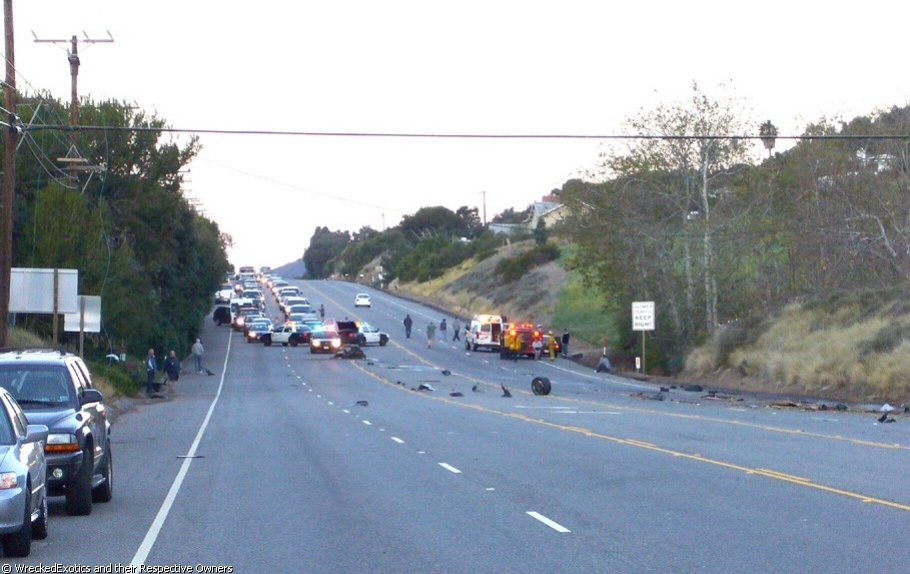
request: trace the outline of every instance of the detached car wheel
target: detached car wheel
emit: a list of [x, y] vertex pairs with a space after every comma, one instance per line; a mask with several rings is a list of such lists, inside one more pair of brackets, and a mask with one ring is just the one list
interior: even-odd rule
[[92, 508], [92, 493], [93, 459], [90, 451], [83, 451], [83, 460], [79, 470], [78, 476], [72, 482], [66, 486], [66, 509], [69, 515], [90, 515]]
[[93, 502], [105, 503], [112, 501], [113, 489], [113, 479], [114, 475], [113, 471], [112, 454], [110, 445], [109, 443], [105, 455], [105, 460], [101, 475], [104, 480], [92, 492], [92, 498]]
[[532, 386], [532, 392], [536, 395], [548, 395], [551, 390], [551, 383], [549, 379], [545, 377], [537, 377], [532, 380], [531, 388]]

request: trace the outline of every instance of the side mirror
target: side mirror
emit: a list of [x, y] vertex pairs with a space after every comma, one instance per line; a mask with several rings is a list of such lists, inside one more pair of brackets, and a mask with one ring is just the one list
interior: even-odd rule
[[86, 389], [83, 393], [80, 399], [80, 404], [83, 405], [90, 403], [99, 402], [103, 402], [103, 396], [101, 392], [96, 389]]
[[27, 433], [23, 443], [30, 443], [46, 441], [49, 431], [48, 427], [44, 425], [34, 424], [29, 424], [27, 427]]

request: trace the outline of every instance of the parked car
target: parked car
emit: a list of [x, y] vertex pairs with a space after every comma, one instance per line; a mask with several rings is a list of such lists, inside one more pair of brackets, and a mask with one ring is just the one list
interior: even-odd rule
[[377, 344], [380, 346], [385, 346], [389, 340], [389, 335], [372, 326], [367, 323], [360, 323], [359, 328], [357, 342], [360, 346], [365, 346], [369, 344]]
[[354, 302], [355, 307], [371, 307], [371, 302], [370, 295], [365, 293], [359, 293], [355, 295]]
[[270, 319], [264, 317], [253, 319], [247, 323], [246, 323], [244, 331], [248, 343], [260, 342], [265, 337], [269, 335], [273, 327], [272, 322]]
[[226, 324], [231, 324], [233, 320], [233, 316], [230, 304], [218, 304], [213, 311], [213, 322], [219, 326]]
[[275, 343], [285, 346], [289, 345], [295, 347], [301, 344], [309, 344], [313, 330], [311, 327], [301, 324], [285, 324], [283, 325], [275, 326], [270, 333], [263, 336], [262, 341], [264, 345], [268, 346]]
[[337, 332], [332, 329], [319, 329], [312, 333], [310, 341], [310, 353], [336, 352], [342, 348], [342, 341]]
[[334, 331], [340, 339], [342, 345], [358, 345], [360, 335], [358, 326], [356, 322], [347, 320], [340, 321], [336, 320], [329, 320], [324, 323], [324, 329]]
[[0, 353], [0, 386], [9, 391], [25, 412], [30, 423], [47, 425], [49, 431], [45, 447], [48, 495], [62, 495], [66, 496], [66, 511], [72, 515], [86, 515], [91, 513], [93, 502], [109, 502], [113, 495], [113, 473], [112, 448], [110, 437], [111, 427], [101, 392], [94, 388], [89, 370], [80, 357], [64, 350], [44, 348], [7, 349]]
[[25, 414], [9, 392], [0, 388], [0, 489], [0, 535], [6, 557], [24, 557], [30, 555], [32, 538], [43, 539], [48, 536], [47, 469], [44, 447], [48, 434], [48, 428], [44, 425], [29, 424]]

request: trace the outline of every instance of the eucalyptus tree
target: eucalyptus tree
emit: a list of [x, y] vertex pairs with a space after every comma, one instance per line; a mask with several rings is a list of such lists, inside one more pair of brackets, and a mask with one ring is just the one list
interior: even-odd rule
[[[731, 96], [713, 100], [693, 84], [690, 99], [681, 102], [661, 104], [628, 120], [626, 131], [631, 138], [605, 151], [601, 156], [600, 175], [609, 182], [602, 186], [576, 185], [565, 188], [562, 195], [569, 210], [566, 233], [579, 245], [578, 263], [590, 262], [603, 255], [605, 249], [621, 249], [621, 253], [612, 255], [618, 268], [606, 271], [607, 276], [622, 273], [633, 274], [636, 279], [625, 278], [619, 282], [625, 290], [636, 286], [638, 291], [627, 296], [659, 296], [668, 309], [679, 339], [685, 342], [698, 330], [696, 320], [710, 333], [718, 323], [718, 292], [714, 240], [715, 220], [715, 211], [725, 200], [727, 179], [749, 161], [751, 151], [748, 142], [735, 136], [746, 132], [747, 119], [737, 100]], [[617, 285], [615, 280], [603, 286]]]

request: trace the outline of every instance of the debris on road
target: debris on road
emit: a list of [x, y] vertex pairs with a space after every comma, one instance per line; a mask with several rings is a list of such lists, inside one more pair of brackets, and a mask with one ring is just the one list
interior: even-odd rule
[[464, 396], [463, 393], [456, 391], [454, 391], [449, 393], [449, 395], [453, 397], [462, 397]]
[[445, 369], [440, 372], [445, 376], [447, 376], [451, 375], [451, 371], [447, 369]]
[[690, 384], [686, 385], [683, 385], [683, 390], [691, 392], [703, 392], [704, 388], [700, 385], [694, 384]]
[[502, 397], [509, 398], [513, 397], [512, 396], [512, 395], [505, 385], [501, 383], [501, 387], [503, 391], [503, 393]]
[[472, 390], [473, 392], [482, 393], [484, 392], [482, 388], [481, 390], [477, 384], [475, 384], [474, 386], [473, 384]]
[[430, 385], [431, 384], [426, 383], [422, 383], [418, 386], [418, 390], [425, 391], [434, 391], [437, 390]]
[[357, 407], [358, 406], [362, 406], [364, 407], [368, 406], [368, 401], [364, 400], [360, 400], [356, 402]]

